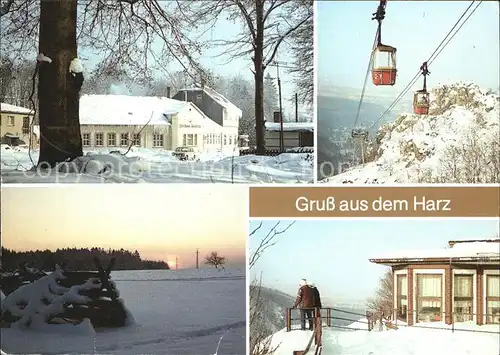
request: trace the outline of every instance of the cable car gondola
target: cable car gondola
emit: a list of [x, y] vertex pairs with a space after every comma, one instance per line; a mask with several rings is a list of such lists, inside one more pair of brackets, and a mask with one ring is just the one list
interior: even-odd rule
[[385, 17], [386, 0], [381, 0], [376, 12], [373, 15], [372, 20], [378, 20], [377, 41], [376, 39], [377, 44], [372, 53], [372, 78], [373, 84], [377, 86], [382, 85], [386, 86], [388, 85], [392, 86], [395, 84], [397, 71], [396, 64], [396, 48], [391, 46], [382, 44], [381, 36], [382, 22]]
[[419, 90], [414, 93], [414, 98], [413, 103], [414, 113], [420, 115], [427, 115], [429, 112], [429, 105], [430, 107], [429, 96], [430, 96], [426, 89], [426, 76], [430, 74], [427, 67], [427, 62], [424, 62], [420, 68], [424, 77], [423, 89]]
[[368, 130], [362, 127], [357, 127], [359, 128], [354, 128], [351, 132], [351, 136], [354, 140], [355, 139], [362, 141], [368, 141]]

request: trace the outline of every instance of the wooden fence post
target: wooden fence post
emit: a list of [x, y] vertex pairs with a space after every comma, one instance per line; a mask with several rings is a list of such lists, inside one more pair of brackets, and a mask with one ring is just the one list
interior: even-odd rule
[[291, 331], [291, 308], [287, 308], [286, 311], [286, 330], [287, 332]]
[[322, 330], [322, 320], [321, 315], [320, 308], [316, 308], [315, 311], [315, 316], [316, 314], [315, 321], [315, 330], [314, 328], [315, 334], [315, 345], [317, 346], [321, 346]]
[[331, 312], [331, 308], [328, 308], [327, 311], [327, 326], [330, 327], [331, 327], [332, 323]]

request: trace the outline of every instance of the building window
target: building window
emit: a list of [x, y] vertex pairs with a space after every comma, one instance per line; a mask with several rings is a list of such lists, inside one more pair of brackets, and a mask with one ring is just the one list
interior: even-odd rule
[[201, 105], [202, 103], [202, 94], [197, 94], [195, 100], [196, 105]]
[[486, 275], [486, 307], [487, 317], [486, 324], [500, 324], [500, 275]]
[[129, 144], [129, 134], [127, 133], [121, 133], [120, 136], [120, 145], [123, 146], [128, 146]]
[[7, 119], [8, 117], [8, 121], [7, 125], [10, 126], [14, 126], [15, 124], [15, 117], [13, 116], [8, 116]]
[[185, 134], [183, 134], [183, 146], [186, 146], [187, 144], [187, 135]]
[[214, 144], [213, 135], [214, 134], [210, 134], [209, 137], [209, 144]]
[[30, 122], [29, 117], [23, 117], [23, 121], [22, 132], [24, 134], [29, 134], [30, 130]]
[[185, 145], [189, 146], [193, 146], [194, 144], [194, 134], [187, 134], [187, 144]]
[[417, 322], [426, 322], [441, 321], [442, 315], [442, 274], [421, 274], [417, 276]]
[[98, 146], [103, 146], [104, 136], [104, 134], [102, 133], [95, 133], [95, 145]]
[[82, 136], [82, 144], [84, 147], [88, 147], [90, 146], [90, 142], [91, 136], [90, 138], [90, 133], [83, 133]]
[[197, 139], [198, 135], [199, 134], [194, 134], [194, 145], [197, 146], [198, 144], [198, 137]]
[[139, 133], [135, 134], [133, 134], [133, 145], [136, 146], [140, 146], [141, 142], [141, 138]]
[[237, 145], [237, 135], [234, 135], [234, 145]]
[[107, 145], [111, 147], [116, 146], [116, 134], [114, 133], [108, 133], [107, 136]]
[[221, 134], [220, 134], [218, 135], [217, 136], [217, 144], [221, 144]]
[[227, 145], [227, 137], [224, 133], [224, 140], [223, 144], [226, 145]]
[[153, 146], [156, 147], [163, 147], [164, 145], [164, 135], [162, 134], [154, 134], [153, 137]]
[[455, 275], [453, 282], [454, 293], [453, 297], [453, 307], [454, 321], [457, 322], [473, 321], [473, 275]]
[[203, 136], [203, 144], [207, 144], [207, 136], [205, 133]]
[[407, 275], [396, 275], [397, 288], [396, 292], [397, 312], [397, 319], [401, 320], [406, 322], [407, 320], [408, 297], [408, 292]]
[[228, 144], [231, 145], [232, 145], [232, 137], [230, 134], [228, 137], [229, 141]]

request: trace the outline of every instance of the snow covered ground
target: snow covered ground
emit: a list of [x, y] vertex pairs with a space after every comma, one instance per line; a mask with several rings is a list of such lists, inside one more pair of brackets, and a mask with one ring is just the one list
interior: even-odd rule
[[[451, 332], [451, 327], [443, 324], [431, 323], [427, 324], [420, 324], [416, 327], [401, 327], [396, 330], [379, 331], [355, 330], [343, 330], [323, 327], [322, 339], [323, 343], [322, 355], [443, 355], [447, 354], [460, 355], [498, 355], [500, 351], [500, 325], [487, 325], [479, 326], [472, 324], [455, 324], [456, 332]], [[287, 332], [283, 330], [274, 334], [272, 340], [273, 346], [280, 345], [274, 355], [289, 355], [295, 350], [304, 350], [312, 334], [311, 331], [296, 331]], [[366, 322], [360, 320], [351, 326], [354, 328], [366, 329]], [[473, 330], [488, 331], [493, 333], [484, 333], [474, 332]], [[425, 328], [430, 327], [439, 327], [443, 329]]]
[[93, 329], [90, 324], [84, 323], [79, 326], [65, 325], [50, 325], [42, 331], [30, 331], [8, 328], [1, 328], [1, 349], [8, 353], [79, 354], [149, 354], [210, 355], [216, 353], [218, 342], [223, 335], [217, 355], [246, 354], [246, 295], [245, 268], [220, 270], [210, 269], [188, 270], [122, 271], [112, 272], [112, 278], [116, 283], [122, 299], [135, 320], [135, 324], [126, 327], [114, 329]]
[[355, 167], [343, 173], [321, 181], [325, 183], [336, 184], [346, 183], [363, 184], [408, 183], [449, 183], [498, 182], [499, 176], [500, 159], [498, 155], [500, 122], [499, 96], [481, 89], [476, 84], [460, 82], [455, 84], [438, 86], [430, 92], [430, 115], [403, 114], [394, 122], [382, 126], [377, 134], [378, 147], [370, 146], [366, 155], [375, 154], [375, 160], [364, 165]]
[[[38, 161], [38, 151], [29, 151], [24, 148], [14, 148], [2, 144], [0, 155], [2, 183], [115, 183], [133, 183], [137, 182], [158, 183], [276, 183], [310, 183], [313, 179], [313, 154], [303, 153], [284, 153], [274, 157], [249, 155], [245, 156], [224, 157], [220, 155], [202, 156], [199, 162], [190, 162], [180, 161], [172, 156], [172, 151], [161, 151], [142, 148], [133, 148], [125, 155], [112, 152], [108, 149], [97, 151], [84, 151], [85, 156], [69, 163], [65, 163], [50, 171], [42, 170], [38, 172], [31, 169]], [[122, 152], [126, 152], [122, 149], [115, 149]]]

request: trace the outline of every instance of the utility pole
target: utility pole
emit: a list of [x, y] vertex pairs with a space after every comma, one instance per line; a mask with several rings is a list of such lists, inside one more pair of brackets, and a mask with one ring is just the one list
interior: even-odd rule
[[176, 255], [176, 259], [175, 264], [176, 270], [178, 270], [178, 258]]
[[[280, 64], [282, 68], [297, 70], [297, 67], [293, 66], [292, 67], [289, 63], [275, 60], [270, 66], [276, 66], [277, 79], [278, 85], [279, 104], [280, 120], [280, 147], [283, 152], [284, 148], [284, 144], [283, 123], [283, 110], [282, 101], [281, 84], [281, 80], [279, 74], [279, 70]], [[296, 121], [298, 121], [298, 106], [297, 104], [296, 113]]]
[[283, 152], [284, 150], [284, 143], [283, 122], [282, 102], [281, 89], [281, 82], [279, 74], [279, 62], [275, 61], [277, 73], [278, 92], [279, 98], [279, 102], [280, 122], [280, 151]]
[[297, 123], [299, 122], [298, 109], [298, 93], [295, 93], [295, 122]]
[[197, 248], [196, 253], [196, 269], [199, 269], [199, 251]]

